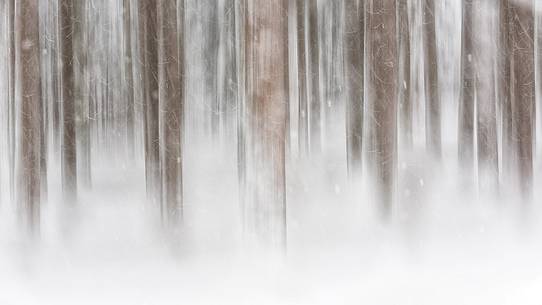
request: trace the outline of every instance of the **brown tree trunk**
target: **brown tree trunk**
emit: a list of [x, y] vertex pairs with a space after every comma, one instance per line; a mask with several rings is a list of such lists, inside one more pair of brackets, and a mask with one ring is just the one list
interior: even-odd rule
[[533, 2], [520, 2], [510, 1], [510, 9], [511, 27], [510, 32], [512, 45], [510, 49], [512, 62], [511, 73], [511, 90], [512, 94], [511, 98], [512, 110], [513, 148], [515, 152], [517, 160], [517, 167], [516, 172], [519, 178], [520, 188], [521, 194], [527, 199], [531, 199], [533, 186], [533, 156], [534, 134], [535, 111], [534, 46], [534, 15]]
[[145, 91], [143, 104], [144, 120], [145, 148], [145, 165], [147, 193], [150, 200], [157, 204], [160, 202], [161, 190], [161, 172], [160, 167], [159, 140], [158, 91], [158, 50], [157, 5], [155, 1], [142, 0], [139, 7], [140, 19], [141, 22], [140, 27], [142, 42], [142, 55], [144, 60], [143, 73]]
[[20, 102], [19, 117], [19, 122], [21, 130], [19, 140], [18, 174], [19, 184], [18, 197], [17, 201], [20, 205], [20, 211], [24, 226], [34, 232], [39, 231], [40, 209], [40, 168], [41, 102], [40, 52], [39, 37], [39, 9], [38, 2], [33, 0], [21, 0], [16, 3], [15, 23], [16, 27], [17, 55], [17, 81], [21, 83], [16, 90], [17, 94], [16, 100]]
[[244, 28], [246, 65], [246, 85], [245, 89], [246, 107], [245, 141], [246, 141], [245, 171], [246, 180], [241, 191], [245, 228], [263, 240], [274, 245], [285, 246], [286, 238], [285, 148], [285, 140], [288, 92], [287, 87], [288, 64], [287, 51], [287, 13], [288, 4], [286, 0], [243, 0], [243, 9], [245, 13], [245, 24]]
[[473, 60], [475, 68], [475, 83], [477, 127], [478, 182], [479, 187], [486, 192], [496, 192], [498, 185], [498, 158], [497, 131], [495, 91], [495, 76], [494, 61], [496, 53], [491, 49], [495, 40], [489, 37], [494, 37], [493, 32], [491, 17], [486, 16], [487, 7], [480, 2], [475, 5], [476, 21], [475, 29], [478, 37], [473, 41]]
[[472, 175], [474, 174], [474, 120], [475, 90], [475, 77], [473, 65], [473, 35], [472, 31], [473, 23], [473, 0], [462, 0], [462, 34], [461, 65], [461, 80], [458, 122], [459, 127], [458, 134], [458, 151], [459, 161], [462, 168]]
[[349, 0], [345, 2], [345, 55], [346, 63], [345, 67], [346, 81], [346, 105], [345, 109], [346, 121], [346, 140], [347, 168], [349, 177], [353, 178], [361, 173], [362, 161], [363, 116], [364, 90], [364, 42], [365, 34], [364, 17], [365, 11], [364, 0]]
[[399, 46], [400, 50], [399, 69], [400, 73], [398, 87], [399, 85], [400, 116], [402, 144], [406, 149], [411, 149], [413, 145], [413, 105], [411, 97], [411, 67], [410, 58], [411, 54], [410, 47], [411, 49], [410, 42], [411, 38], [410, 33], [410, 22], [408, 10], [408, 0], [398, 0], [399, 24]]
[[298, 67], [297, 71], [298, 77], [298, 99], [299, 109], [298, 128], [299, 150], [302, 156], [309, 152], [309, 113], [308, 94], [307, 71], [307, 54], [306, 31], [306, 14], [307, 6], [306, 0], [296, 0], [296, 8], [297, 22], [296, 26], [297, 30], [297, 61]]
[[[160, 34], [159, 39], [159, 63], [160, 79], [159, 83], [160, 93], [161, 119], [163, 134], [162, 139], [163, 151], [163, 175], [164, 179], [163, 192], [162, 219], [166, 225], [171, 226], [178, 224], [182, 216], [182, 132], [184, 96], [184, 48], [178, 44], [183, 41], [184, 6], [181, 10], [180, 19], [177, 18], [177, 0], [159, 0], [158, 5], [158, 13]], [[184, 0], [180, 0], [178, 5], [182, 5]], [[178, 25], [182, 26], [178, 32]]]
[[509, 0], [500, 0], [499, 15], [499, 28], [500, 32], [499, 39], [500, 71], [499, 76], [499, 97], [501, 126], [502, 132], [501, 136], [502, 174], [501, 183], [508, 185], [512, 182], [508, 179], [512, 176], [512, 153], [511, 149], [513, 141], [512, 136], [512, 110], [511, 87], [511, 54], [510, 50], [511, 44], [510, 27]]
[[320, 86], [320, 73], [319, 69], [320, 65], [319, 60], [320, 55], [319, 48], [318, 23], [318, 0], [309, 0], [308, 4], [309, 40], [308, 56], [310, 65], [306, 68], [310, 79], [308, 97], [309, 95], [309, 119], [310, 133], [309, 137], [310, 149], [310, 154], [319, 153], [321, 150], [321, 128], [322, 130], [321, 115]]
[[367, 28], [368, 28], [368, 59], [367, 63], [368, 77], [367, 85], [368, 99], [371, 105], [371, 113], [373, 120], [371, 128], [372, 138], [371, 148], [367, 151], [371, 153], [371, 167], [376, 189], [376, 197], [382, 216], [386, 218], [390, 216], [394, 196], [397, 171], [396, 167], [397, 149], [397, 85], [397, 62], [398, 54], [396, 34], [396, 5], [395, 0], [369, 0]]
[[131, 0], [123, 0], [123, 9], [122, 13], [123, 18], [124, 38], [124, 56], [123, 60], [124, 70], [124, 89], [126, 93], [125, 97], [127, 109], [126, 116], [126, 120], [128, 152], [132, 160], [134, 156], [133, 153], [135, 148], [134, 144], [135, 140], [135, 98], [133, 71], [134, 71], [133, 67], [134, 63], [132, 53], [132, 33]]
[[74, 95], [74, 63], [73, 40], [74, 33], [73, 0], [60, 0], [60, 9], [61, 49], [62, 81], [62, 162], [62, 179], [63, 193], [65, 202], [72, 204], [75, 203], [77, 195], [77, 158], [75, 104]]
[[435, 0], [423, 0], [423, 22], [424, 60], [424, 71], [426, 99], [426, 112], [425, 116], [426, 144], [429, 153], [436, 158], [440, 158], [441, 152], [441, 106], [439, 93], [438, 74], [438, 64], [436, 39], [435, 4]]

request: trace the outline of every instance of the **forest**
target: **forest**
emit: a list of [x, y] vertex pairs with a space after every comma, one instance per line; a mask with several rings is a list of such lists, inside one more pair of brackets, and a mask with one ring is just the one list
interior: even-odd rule
[[[539, 239], [542, 235], [539, 179], [542, 142], [542, 1], [534, 0], [7, 0], [0, 1], [0, 253], [0, 269], [9, 270], [0, 282], [9, 282], [10, 274], [19, 276], [18, 265], [33, 265], [35, 287], [28, 292], [25, 284], [12, 284], [22, 292], [5, 295], [9, 304], [74, 303], [69, 297], [57, 298], [59, 288], [41, 278], [51, 276], [66, 284], [70, 278], [93, 278], [96, 291], [109, 290], [108, 303], [134, 304], [138, 296], [124, 297], [137, 285], [149, 285], [145, 273], [152, 269], [166, 287], [176, 286], [174, 278], [183, 274], [182, 283], [198, 273], [187, 303], [214, 304], [222, 297], [205, 296], [204, 288], [229, 290], [221, 300], [236, 304], [243, 292], [235, 292], [248, 285], [247, 304], [314, 304], [347, 303], [391, 304], [412, 293], [411, 304], [449, 304], [437, 301], [451, 290], [437, 290], [428, 298], [423, 290], [401, 288], [396, 299], [381, 292], [387, 284], [398, 289], [411, 276], [419, 284], [428, 283], [404, 257], [414, 255], [428, 277], [444, 277], [447, 286], [477, 297], [448, 301], [476, 300], [475, 304], [505, 304], [507, 299], [482, 291], [509, 283], [490, 279], [496, 274], [511, 281], [525, 279], [519, 270], [531, 270], [522, 290], [503, 290], [528, 301], [542, 300], [542, 294], [528, 288], [542, 284], [542, 267], [533, 257], [542, 254]], [[171, 303], [176, 289], [149, 290], [140, 293], [142, 304]], [[324, 264], [335, 266], [343, 287], [328, 287], [333, 268], [322, 270]], [[356, 293], [357, 283], [375, 282], [373, 292]], [[241, 268], [241, 275], [216, 279], [212, 274]], [[306, 280], [318, 287], [303, 293], [296, 282]], [[60, 267], [58, 275], [46, 266], [65, 266], [59, 255], [78, 267]], [[101, 286], [106, 269], [112, 273], [111, 286]], [[79, 296], [88, 293], [83, 282], [75, 281]], [[96, 294], [88, 303], [102, 303]], [[511, 253], [510, 259], [498, 258], [501, 253]], [[449, 260], [461, 267], [454, 272]], [[234, 280], [224, 288], [220, 281]]]

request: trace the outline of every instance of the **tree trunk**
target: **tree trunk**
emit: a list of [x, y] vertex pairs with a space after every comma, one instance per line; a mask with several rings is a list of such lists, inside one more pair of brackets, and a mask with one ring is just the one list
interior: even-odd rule
[[410, 42], [411, 38], [410, 33], [410, 21], [408, 11], [408, 0], [398, 0], [399, 24], [399, 49], [400, 47], [399, 56], [399, 69], [400, 73], [399, 80], [399, 97], [401, 132], [402, 144], [407, 149], [411, 149], [413, 145], [413, 104], [411, 98], [411, 69], [410, 64], [411, 49]]
[[365, 13], [364, 0], [349, 0], [345, 2], [345, 52], [346, 66], [345, 64], [346, 84], [347, 89], [345, 113], [346, 117], [346, 140], [347, 168], [349, 177], [353, 178], [361, 173], [362, 161], [363, 116], [364, 86], [364, 40], [365, 36], [364, 15]]
[[467, 172], [467, 176], [474, 174], [474, 117], [475, 93], [475, 77], [473, 65], [473, 35], [472, 31], [473, 23], [473, 0], [463, 0], [462, 7], [462, 34], [461, 65], [461, 81], [458, 122], [459, 127], [458, 134], [458, 153], [460, 165]]
[[296, 11], [297, 19], [296, 23], [297, 31], [297, 61], [298, 67], [297, 71], [298, 77], [298, 97], [299, 111], [298, 126], [299, 151], [301, 155], [306, 155], [309, 151], [309, 106], [307, 92], [308, 94], [307, 71], [307, 55], [306, 32], [306, 0], [296, 0]]
[[127, 109], [126, 112], [126, 121], [128, 152], [130, 159], [134, 158], [133, 152], [135, 148], [134, 144], [135, 140], [135, 98], [133, 70], [134, 62], [132, 52], [132, 29], [131, 6], [131, 0], [123, 0], [122, 12], [124, 33], [124, 56], [123, 60], [124, 70], [124, 85], [123, 87], [126, 93], [125, 96]]
[[511, 74], [511, 90], [512, 94], [511, 99], [512, 108], [513, 146], [517, 160], [516, 174], [519, 178], [520, 190], [525, 199], [530, 200], [532, 195], [533, 185], [533, 156], [535, 111], [534, 46], [534, 12], [532, 3], [510, 1], [510, 6], [511, 28], [510, 32], [512, 45], [510, 50], [512, 63]]
[[[169, 226], [174, 226], [178, 224], [182, 216], [182, 132], [184, 97], [184, 47], [179, 45], [179, 42], [183, 42], [184, 6], [181, 10], [180, 19], [177, 18], [177, 0], [159, 0], [158, 7], [159, 28], [161, 32], [159, 36], [159, 63], [160, 79], [159, 84], [160, 92], [159, 96], [161, 109], [161, 122], [163, 126], [163, 135], [162, 139], [163, 151], [163, 171], [164, 183], [163, 187], [164, 193], [162, 209], [162, 221]], [[183, 0], [179, 0], [179, 5], [183, 5]]]
[[321, 113], [320, 86], [320, 68], [319, 59], [320, 55], [319, 48], [318, 23], [318, 0], [309, 0], [308, 4], [309, 40], [308, 56], [310, 65], [309, 65], [307, 70], [309, 77], [309, 90], [308, 94], [309, 110], [309, 126], [310, 130], [309, 139], [309, 147], [311, 155], [312, 154], [321, 152], [321, 128], [322, 130]]
[[287, 53], [287, 13], [288, 4], [286, 0], [243, 0], [243, 9], [245, 13], [245, 24], [244, 28], [246, 65], [246, 85], [245, 89], [246, 107], [245, 141], [246, 153], [244, 166], [246, 179], [241, 191], [245, 229], [266, 242], [274, 245], [285, 246], [286, 240], [285, 146], [285, 138], [288, 94], [287, 89], [288, 62]]
[[157, 204], [160, 202], [161, 191], [160, 174], [159, 134], [158, 99], [158, 51], [157, 47], [158, 41], [157, 16], [157, 9], [155, 1], [141, 0], [139, 9], [142, 23], [139, 30], [143, 30], [144, 41], [143, 46], [144, 65], [143, 70], [144, 77], [145, 99], [143, 104], [145, 140], [145, 166], [147, 193], [150, 200]]
[[397, 74], [398, 70], [397, 60], [398, 56], [396, 33], [396, 5], [395, 0], [370, 0], [368, 10], [368, 62], [368, 79], [367, 83], [368, 99], [371, 105], [372, 125], [372, 141], [370, 150], [372, 174], [375, 181], [377, 203], [383, 217], [386, 218], [390, 216], [394, 196], [397, 171], [396, 167], [397, 149], [397, 137], [396, 133], [397, 127]]
[[75, 203], [77, 195], [77, 167], [76, 122], [75, 112], [74, 87], [75, 83], [74, 78], [73, 26], [74, 21], [73, 14], [73, 0], [60, 0], [61, 10], [60, 16], [61, 34], [61, 53], [62, 75], [62, 156], [61, 160], [63, 193], [65, 202], [72, 204]]
[[426, 143], [428, 151], [434, 158], [440, 158], [441, 152], [441, 106], [439, 93], [438, 74], [438, 65], [435, 23], [435, 0], [423, 0], [423, 22], [424, 60], [424, 71], [426, 99], [426, 112], [425, 117]]
[[39, 42], [39, 9], [38, 2], [33, 0], [21, 0], [16, 3], [15, 23], [16, 27], [17, 55], [17, 80], [21, 84], [16, 88], [17, 95], [16, 100], [20, 102], [19, 119], [20, 129], [19, 146], [18, 184], [19, 188], [17, 201], [20, 205], [20, 211], [24, 226], [32, 233], [39, 231], [40, 211], [40, 163], [41, 107], [40, 47]]
[[500, 111], [501, 127], [502, 131], [501, 136], [502, 176], [501, 182], [506, 185], [510, 184], [511, 180], [504, 180], [512, 177], [512, 160], [513, 160], [511, 148], [513, 144], [512, 133], [512, 110], [511, 87], [511, 54], [510, 49], [511, 45], [509, 4], [509, 0], [501, 0], [499, 10], [499, 27], [500, 33], [499, 38], [500, 72], [499, 83]]
[[474, 51], [473, 58], [475, 69], [475, 84], [477, 124], [477, 143], [478, 165], [478, 183], [481, 190], [494, 193], [497, 189], [498, 185], [498, 157], [497, 134], [496, 109], [495, 92], [495, 73], [494, 66], [495, 52], [491, 51], [494, 41], [489, 37], [494, 37], [491, 17], [486, 16], [488, 8], [483, 2], [478, 2], [474, 11], [476, 14], [477, 19], [475, 28], [477, 35], [472, 46]]

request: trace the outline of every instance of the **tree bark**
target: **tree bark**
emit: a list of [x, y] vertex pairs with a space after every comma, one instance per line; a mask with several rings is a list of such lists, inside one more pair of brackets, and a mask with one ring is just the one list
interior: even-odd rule
[[309, 126], [310, 130], [309, 139], [309, 148], [311, 154], [319, 153], [321, 150], [321, 128], [322, 130], [321, 113], [320, 86], [320, 64], [319, 59], [320, 55], [319, 48], [318, 21], [318, 0], [308, 0], [309, 41], [308, 56], [310, 65], [309, 65], [307, 70], [309, 77], [309, 90], [308, 94], [309, 110]]
[[369, 0], [367, 27], [368, 31], [368, 58], [367, 62], [368, 77], [367, 84], [368, 100], [371, 105], [371, 114], [373, 119], [371, 127], [372, 141], [369, 151], [371, 155], [371, 167], [376, 189], [376, 199], [381, 215], [385, 218], [390, 217], [395, 190], [397, 171], [396, 167], [397, 149], [397, 137], [396, 133], [397, 127], [397, 74], [398, 70], [397, 60], [398, 56], [396, 29], [396, 0]]
[[533, 186], [533, 159], [534, 131], [535, 114], [534, 43], [534, 11], [532, 2], [518, 2], [510, 1], [511, 32], [510, 32], [512, 45], [510, 49], [511, 53], [512, 66], [511, 71], [511, 90], [512, 94], [511, 98], [512, 110], [513, 148], [517, 159], [516, 172], [519, 178], [520, 190], [525, 199], [530, 200], [532, 196]]
[[408, 0], [398, 0], [399, 36], [399, 57], [400, 55], [399, 64], [399, 94], [400, 116], [402, 144], [407, 149], [411, 149], [413, 145], [413, 105], [411, 97], [411, 64], [410, 60], [411, 52], [410, 39], [411, 41], [410, 28], [410, 22], [408, 10]]
[[[183, 30], [184, 5], [178, 20], [177, 13], [177, 0], [159, 0], [158, 5], [159, 28], [161, 32], [159, 38], [159, 66], [160, 76], [159, 87], [160, 93], [161, 119], [163, 134], [162, 140], [163, 150], [163, 171], [164, 183], [163, 187], [164, 193], [162, 209], [162, 221], [169, 226], [174, 226], [180, 223], [182, 215], [182, 132], [184, 97], [184, 48], [178, 43], [184, 41]], [[179, 0], [179, 5], [183, 5], [183, 0]]]
[[365, 9], [364, 0], [349, 0], [345, 2], [345, 56], [346, 60], [345, 71], [347, 84], [345, 113], [346, 117], [346, 134], [347, 168], [349, 177], [352, 178], [360, 174], [362, 165], [362, 152], [364, 101], [364, 44], [365, 32], [364, 19]]
[[73, 40], [74, 33], [73, 0], [60, 0], [61, 12], [60, 11], [61, 39], [61, 53], [62, 75], [62, 158], [62, 182], [64, 199], [66, 203], [74, 204], [77, 196], [77, 161], [76, 128], [75, 106], [74, 93], [74, 63]]
[[144, 39], [143, 48], [144, 64], [143, 71], [144, 77], [145, 99], [143, 104], [145, 136], [145, 165], [147, 193], [151, 201], [157, 204], [161, 201], [161, 178], [160, 156], [159, 149], [159, 137], [158, 94], [159, 90], [158, 85], [158, 42], [157, 11], [156, 2], [148, 0], [141, 0], [139, 10], [142, 23], [139, 28], [145, 32], [143, 33]]
[[296, 11], [297, 19], [296, 23], [297, 33], [297, 60], [298, 68], [297, 66], [298, 82], [298, 99], [299, 109], [298, 128], [299, 150], [302, 156], [308, 154], [309, 150], [309, 113], [307, 71], [307, 54], [306, 31], [306, 14], [307, 6], [306, 0], [296, 0]]
[[475, 83], [477, 127], [478, 182], [478, 184], [481, 190], [494, 193], [497, 189], [498, 185], [498, 149], [497, 142], [496, 97], [494, 60], [496, 53], [491, 49], [495, 40], [489, 37], [494, 37], [491, 26], [492, 22], [491, 17], [485, 16], [488, 7], [484, 3], [478, 2], [474, 10], [477, 18], [475, 29], [477, 33], [477, 37], [472, 46], [474, 51], [473, 58], [475, 69]]
[[20, 102], [19, 117], [18, 121], [21, 129], [19, 139], [18, 176], [19, 182], [18, 201], [23, 224], [32, 233], [39, 231], [40, 211], [40, 167], [41, 105], [41, 90], [39, 28], [39, 9], [38, 2], [33, 0], [22, 0], [17, 2], [15, 9], [16, 40], [17, 44], [16, 55], [17, 70], [16, 79], [20, 84], [16, 90], [17, 94], [16, 100]]
[[439, 93], [438, 74], [438, 64], [435, 23], [435, 0], [423, 0], [423, 29], [424, 55], [424, 71], [426, 99], [426, 112], [425, 116], [426, 144], [428, 152], [435, 158], [440, 158], [441, 152], [441, 105]]
[[461, 81], [458, 122], [459, 127], [458, 134], [458, 150], [459, 162], [463, 169], [472, 175], [474, 167], [474, 116], [475, 94], [475, 77], [473, 65], [473, 35], [472, 31], [473, 23], [473, 0], [463, 0], [462, 7], [462, 33], [461, 66]]
[[245, 178], [244, 187], [241, 191], [245, 228], [260, 239], [270, 244], [284, 247], [286, 242], [286, 207], [285, 172], [285, 140], [288, 92], [287, 87], [288, 62], [287, 53], [287, 12], [288, 4], [286, 0], [243, 0], [243, 9], [245, 13], [245, 24], [244, 28], [246, 65], [246, 85], [245, 89], [246, 107], [245, 141], [246, 155], [244, 160]]

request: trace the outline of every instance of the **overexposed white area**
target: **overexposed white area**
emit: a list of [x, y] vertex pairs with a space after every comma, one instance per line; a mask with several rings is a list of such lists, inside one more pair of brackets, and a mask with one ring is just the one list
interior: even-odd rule
[[[185, 230], [175, 242], [162, 234], [145, 199], [142, 169], [119, 162], [103, 162], [95, 172], [94, 190], [80, 193], [80, 203], [69, 212], [64, 212], [55, 192], [43, 208], [41, 240], [25, 243], [18, 234], [9, 206], [2, 206], [0, 229], [0, 304], [493, 304], [539, 304], [542, 300], [542, 230], [538, 205], [526, 206], [514, 198], [483, 199], [462, 187], [460, 176], [445, 165], [437, 172], [425, 170], [428, 166], [421, 161], [403, 164], [402, 172], [409, 171], [408, 186], [400, 185], [398, 190], [409, 199], [398, 200], [392, 220], [383, 223], [372, 208], [370, 197], [347, 188], [342, 162], [303, 163], [290, 164], [288, 203], [288, 246], [285, 253], [249, 247], [243, 240], [240, 227], [234, 154], [228, 150], [200, 149], [187, 153], [185, 165]], [[60, 189], [53, 177], [51, 189]]]

